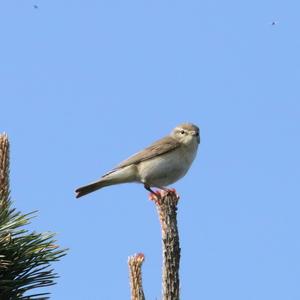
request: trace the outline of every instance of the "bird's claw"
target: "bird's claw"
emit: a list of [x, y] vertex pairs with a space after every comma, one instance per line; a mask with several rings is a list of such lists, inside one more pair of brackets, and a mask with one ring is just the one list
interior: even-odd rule
[[149, 196], [149, 200], [155, 201], [159, 200], [165, 196], [169, 194], [175, 194], [178, 199], [179, 197], [179, 196], [174, 188], [163, 188], [165, 189], [160, 189], [153, 192], [155, 193], [150, 193]]
[[149, 196], [149, 200], [154, 201], [155, 201], [162, 198], [161, 192], [163, 191], [160, 190], [155, 190], [157, 191], [152, 192], [154, 193], [150, 192], [148, 198]]

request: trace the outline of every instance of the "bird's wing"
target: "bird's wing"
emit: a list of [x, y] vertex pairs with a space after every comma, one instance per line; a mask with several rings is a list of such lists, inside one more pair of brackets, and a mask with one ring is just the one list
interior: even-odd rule
[[180, 143], [173, 138], [169, 136], [167, 136], [155, 142], [151, 145], [143, 150], [133, 155], [126, 160], [120, 163], [116, 168], [104, 175], [105, 176], [117, 170], [133, 164], [137, 164], [141, 162], [163, 154], [172, 151], [176, 149], [180, 146]]

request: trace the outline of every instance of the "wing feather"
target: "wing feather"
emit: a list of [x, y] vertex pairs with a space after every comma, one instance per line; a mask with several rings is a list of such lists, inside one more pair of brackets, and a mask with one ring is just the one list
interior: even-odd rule
[[116, 168], [104, 175], [105, 176], [114, 172], [117, 170], [133, 164], [137, 164], [143, 161], [148, 160], [156, 156], [172, 151], [176, 149], [180, 146], [180, 143], [170, 136], [167, 136], [155, 142], [151, 145], [143, 150], [138, 152], [119, 164]]

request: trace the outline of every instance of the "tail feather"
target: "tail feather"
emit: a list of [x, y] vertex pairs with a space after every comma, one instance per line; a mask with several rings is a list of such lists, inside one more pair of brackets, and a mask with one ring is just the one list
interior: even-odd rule
[[98, 181], [93, 183], [80, 187], [79, 188], [75, 190], [76, 194], [76, 198], [78, 198], [95, 191], [102, 188], [103, 187], [109, 185], [107, 181], [105, 180], [100, 180]]
[[135, 165], [131, 165], [120, 169], [116, 169], [111, 172], [110, 172], [105, 175], [99, 180], [85, 186], [80, 187], [74, 192], [78, 193], [76, 194], [76, 198], [78, 198], [95, 191], [102, 188], [103, 187], [111, 185], [137, 181], [136, 174], [137, 173]]

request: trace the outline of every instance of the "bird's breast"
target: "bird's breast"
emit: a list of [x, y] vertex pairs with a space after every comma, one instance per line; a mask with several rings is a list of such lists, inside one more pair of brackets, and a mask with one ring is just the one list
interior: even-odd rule
[[196, 155], [197, 148], [187, 148], [183, 146], [175, 150], [158, 156], [154, 158], [141, 162], [138, 166], [138, 174], [141, 181], [148, 184], [152, 186], [166, 186], [175, 182], [179, 179], [184, 176], [190, 167]]

